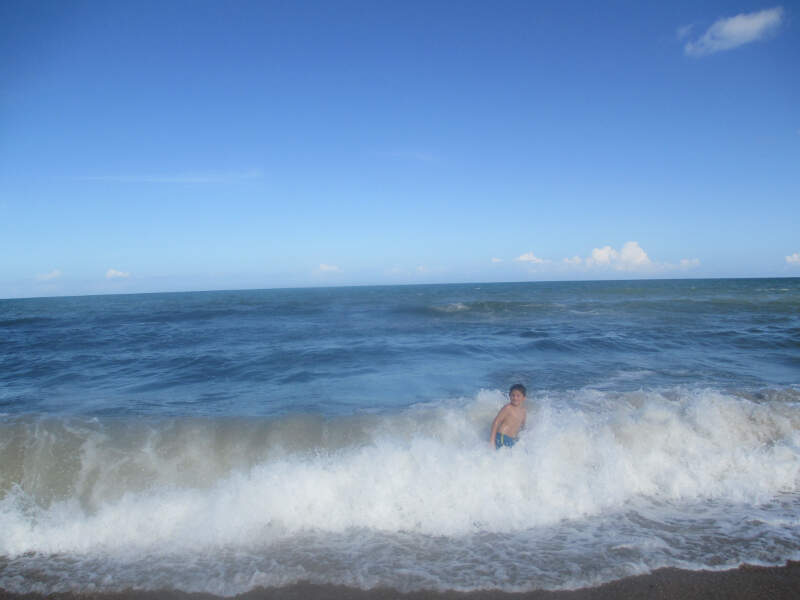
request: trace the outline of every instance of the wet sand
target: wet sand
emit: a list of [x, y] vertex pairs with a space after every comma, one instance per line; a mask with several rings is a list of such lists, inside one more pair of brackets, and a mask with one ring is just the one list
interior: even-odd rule
[[[391, 589], [362, 590], [343, 586], [300, 584], [279, 588], [257, 589], [235, 597], [241, 600], [417, 600], [435, 599], [448, 600], [628, 600], [636, 599], [659, 600], [706, 600], [710, 599], [743, 600], [797, 600], [800, 596], [800, 562], [790, 562], [781, 567], [759, 567], [744, 565], [737, 569], [726, 571], [687, 571], [676, 569], [661, 569], [650, 574], [623, 579], [596, 587], [569, 591], [538, 591], [523, 593], [507, 593], [489, 590], [465, 593], [422, 591], [403, 594]], [[92, 599], [97, 600], [212, 600], [220, 597], [214, 595], [171, 591], [162, 591], [106, 593], [61, 593], [44, 596], [39, 594], [13, 594], [0, 590], [0, 600], [38, 600], [46, 598], [52, 600]]]

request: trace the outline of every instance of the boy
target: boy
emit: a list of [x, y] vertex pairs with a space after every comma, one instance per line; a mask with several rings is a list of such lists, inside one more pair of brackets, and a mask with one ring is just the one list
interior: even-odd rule
[[524, 386], [520, 384], [515, 384], [510, 389], [509, 396], [510, 402], [501, 408], [494, 420], [492, 426], [490, 440], [490, 445], [494, 445], [495, 450], [505, 446], [512, 447], [516, 442], [519, 431], [524, 427], [526, 418], [526, 411], [524, 404], [526, 397], [526, 390]]

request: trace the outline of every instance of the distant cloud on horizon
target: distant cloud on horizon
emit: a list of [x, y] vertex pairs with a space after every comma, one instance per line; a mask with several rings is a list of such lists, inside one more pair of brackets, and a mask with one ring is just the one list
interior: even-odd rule
[[[776, 31], [783, 21], [784, 11], [781, 6], [750, 13], [743, 13], [730, 17], [717, 19], [699, 38], [689, 39], [684, 46], [684, 51], [686, 55], [698, 57], [736, 48], [743, 45], [764, 39]], [[695, 25], [685, 25], [678, 28], [677, 33], [678, 39], [685, 39], [692, 34]]]
[[338, 266], [323, 263], [319, 265], [319, 271], [324, 272], [342, 272], [342, 269]]
[[785, 260], [787, 264], [796, 265], [800, 265], [800, 253], [796, 252], [791, 255], [785, 256]]
[[630, 241], [625, 243], [620, 251], [608, 246], [593, 249], [590, 257], [586, 259], [585, 264], [589, 267], [597, 266], [606, 267], [611, 267], [618, 270], [649, 270], [653, 265], [652, 261], [643, 249], [639, 246], [638, 242]]
[[[700, 266], [700, 260], [696, 258], [680, 260], [679, 264], [661, 263], [653, 261], [637, 241], [627, 241], [619, 251], [609, 245], [593, 249], [591, 256], [582, 261], [587, 268], [611, 269], [610, 270], [653, 274], [687, 270]], [[574, 261], [580, 257], [574, 257], [572, 264], [581, 264]]]
[[[607, 271], [621, 271], [633, 273], [652, 274], [679, 271], [685, 271], [700, 266], [700, 260], [696, 258], [680, 260], [679, 264], [661, 263], [653, 261], [639, 244], [635, 241], [628, 241], [619, 250], [609, 245], [594, 248], [588, 257], [584, 258], [577, 255], [566, 257], [557, 262], [537, 257], [533, 252], [527, 252], [514, 259], [514, 262], [526, 264], [531, 270], [545, 270], [581, 269], [588, 272]], [[501, 263], [502, 259], [493, 259], [492, 263]]]
[[36, 281], [51, 281], [61, 277], [62, 273], [59, 269], [54, 269], [48, 273], [36, 275]]
[[548, 261], [535, 256], [533, 252], [528, 252], [521, 255], [514, 259], [515, 261], [520, 262], [538, 264], [542, 264]]
[[130, 277], [130, 272], [124, 272], [111, 268], [109, 268], [106, 273], [105, 277], [109, 280], [116, 279], [124, 279]]

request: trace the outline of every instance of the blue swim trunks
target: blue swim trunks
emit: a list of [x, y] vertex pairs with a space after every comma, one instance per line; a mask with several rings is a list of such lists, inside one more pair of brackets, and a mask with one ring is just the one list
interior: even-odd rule
[[504, 446], [511, 447], [518, 441], [518, 438], [513, 438], [501, 433], [497, 433], [495, 439], [495, 444], [496, 450]]

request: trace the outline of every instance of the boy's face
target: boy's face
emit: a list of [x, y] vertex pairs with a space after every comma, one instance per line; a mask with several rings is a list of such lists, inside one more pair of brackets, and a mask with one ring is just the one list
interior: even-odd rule
[[525, 398], [521, 391], [517, 390], [510, 391], [510, 401], [513, 406], [517, 406], [521, 405]]

